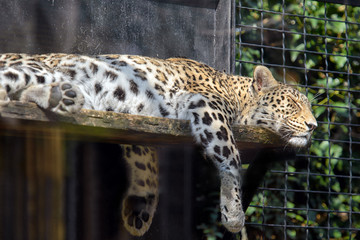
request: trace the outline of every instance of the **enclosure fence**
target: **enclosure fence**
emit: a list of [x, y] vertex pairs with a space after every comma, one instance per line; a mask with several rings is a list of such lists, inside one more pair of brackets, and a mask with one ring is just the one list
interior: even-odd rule
[[307, 95], [311, 101], [314, 114], [318, 121], [318, 127], [313, 134], [312, 145], [308, 150], [298, 150], [297, 158], [275, 164], [266, 176], [264, 181], [247, 212], [247, 230], [249, 239], [360, 239], [360, 122], [360, 19], [360, 9], [358, 1], [340, 1], [284, 0], [280, 1], [266, 0], [257, 1], [247, 0], [236, 1], [235, 72], [241, 75], [250, 75], [256, 65], [264, 65], [270, 68], [277, 79], [294, 85]]

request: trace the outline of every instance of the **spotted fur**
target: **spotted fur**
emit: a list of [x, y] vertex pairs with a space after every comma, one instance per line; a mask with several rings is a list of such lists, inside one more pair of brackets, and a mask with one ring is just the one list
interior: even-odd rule
[[129, 181], [130, 185], [122, 201], [122, 215], [123, 223], [128, 232], [135, 236], [142, 236], [150, 227], [158, 202], [158, 158], [155, 149], [147, 147], [132, 145], [121, 145], [126, 163], [128, 164], [130, 177]]
[[[6, 101], [13, 99], [36, 102], [40, 107], [60, 113], [75, 112], [82, 108], [129, 113], [134, 114], [190, 120], [195, 141], [202, 146], [207, 157], [211, 159], [219, 171], [221, 183], [220, 205], [223, 225], [231, 232], [240, 232], [245, 220], [241, 200], [241, 182], [239, 171], [241, 165], [240, 156], [235, 144], [232, 128], [233, 124], [255, 125], [264, 127], [279, 134], [291, 145], [298, 147], [306, 146], [317, 123], [311, 112], [310, 104], [305, 96], [289, 86], [277, 82], [266, 67], [259, 66], [254, 69], [254, 78], [228, 75], [196, 61], [182, 58], [172, 58], [165, 60], [147, 57], [123, 55], [105, 55], [92, 57], [66, 54], [33, 55], [17, 54], [3, 54], [0, 58], [0, 99]], [[136, 226], [135, 222], [140, 213], [123, 213], [123, 217], [130, 219], [128, 225]], [[139, 172], [143, 171], [144, 161], [133, 167]], [[136, 189], [128, 195], [136, 196]]]

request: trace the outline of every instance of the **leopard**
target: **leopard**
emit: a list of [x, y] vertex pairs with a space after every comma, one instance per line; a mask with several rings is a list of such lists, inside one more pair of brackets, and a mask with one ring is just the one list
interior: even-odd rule
[[[223, 226], [229, 231], [235, 233], [240, 231], [246, 222], [241, 199], [241, 159], [232, 128], [236, 124], [262, 127], [279, 135], [287, 145], [298, 148], [310, 145], [312, 133], [317, 126], [317, 121], [312, 113], [310, 101], [305, 95], [291, 86], [276, 80], [268, 68], [261, 65], [254, 68], [252, 77], [228, 74], [195, 60], [179, 57], [164, 59], [133, 55], [110, 54], [91, 56], [72, 54], [54, 53], [33, 55], [29, 54], [10, 53], [0, 55], [0, 99], [2, 103], [14, 100], [36, 103], [40, 108], [60, 114], [73, 114], [79, 112], [81, 108], [149, 116], [189, 120], [194, 141], [203, 149], [204, 156], [212, 161], [217, 170], [220, 181], [220, 216]], [[127, 210], [123, 214], [127, 225], [140, 235], [148, 228], [153, 210], [143, 211], [150, 202], [154, 209], [158, 200], [157, 193], [151, 195], [152, 190], [147, 193], [146, 201], [141, 199], [143, 207], [131, 213], [131, 201], [125, 200], [123, 204]], [[159, 171], [153, 163], [149, 170], [145, 161], [151, 161], [156, 158], [147, 156], [144, 161], [140, 159], [137, 166], [133, 166], [134, 182], [141, 171]], [[129, 164], [139, 157], [132, 148], [126, 146]], [[136, 193], [146, 188], [146, 184], [141, 188], [129, 190], [129, 197], [136, 198]], [[145, 181], [141, 178], [138, 182], [143, 185]], [[147, 152], [143, 148], [139, 152]], [[149, 149], [147, 154], [153, 155]], [[143, 170], [138, 170], [140, 165]], [[153, 182], [157, 184], [156, 178]]]

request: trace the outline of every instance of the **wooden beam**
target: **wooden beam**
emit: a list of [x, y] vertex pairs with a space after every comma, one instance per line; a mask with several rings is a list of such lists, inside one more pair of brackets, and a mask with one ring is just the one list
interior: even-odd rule
[[[39, 131], [49, 130], [50, 132], [54, 128], [60, 129], [67, 138], [83, 140], [123, 143], [131, 143], [153, 145], [184, 144], [193, 144], [194, 141], [191, 135], [191, 131], [189, 121], [173, 119], [143, 116], [120, 113], [97, 111], [85, 109], [76, 114], [60, 115], [39, 108], [36, 104], [13, 101], [0, 105], [0, 124], [1, 134], [20, 135], [25, 131], [33, 133], [35, 137]], [[262, 147], [278, 147], [284, 145], [283, 141], [275, 134], [263, 128], [250, 126], [242, 126], [238, 125], [233, 127], [233, 131], [239, 148], [244, 149]]]

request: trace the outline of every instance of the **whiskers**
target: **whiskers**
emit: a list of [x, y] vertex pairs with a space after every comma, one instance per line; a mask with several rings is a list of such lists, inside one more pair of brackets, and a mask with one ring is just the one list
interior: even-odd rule
[[290, 145], [290, 142], [288, 140], [291, 138], [292, 134], [293, 133], [288, 132], [290, 133], [286, 133], [286, 134], [281, 136], [282, 139], [285, 140], [285, 144], [283, 148], [283, 151], [285, 151], [287, 147], [291, 146]]
[[313, 98], [308, 100], [310, 101], [308, 102], [312, 103], [319, 97], [323, 94], [325, 93], [323, 93], [317, 92]]
[[286, 148], [290, 146], [290, 144], [289, 139], [293, 136], [293, 132], [291, 128], [286, 125], [282, 125], [281, 130], [279, 132], [281, 133], [280, 137], [285, 141], [285, 146], [284, 144], [283, 150], [285, 151]]

